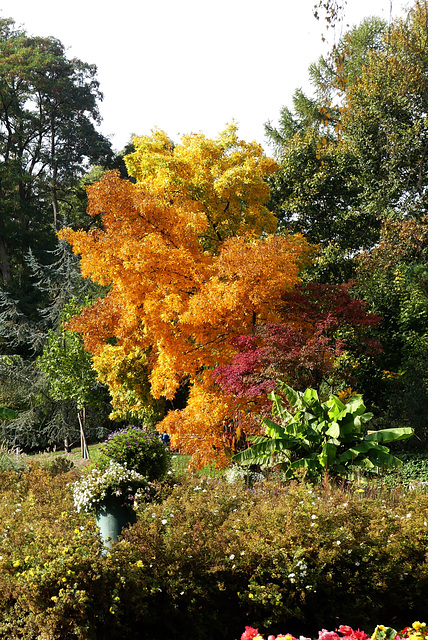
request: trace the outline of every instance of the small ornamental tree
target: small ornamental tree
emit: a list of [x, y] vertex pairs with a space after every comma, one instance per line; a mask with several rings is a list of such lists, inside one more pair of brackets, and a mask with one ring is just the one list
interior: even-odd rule
[[382, 349], [375, 331], [381, 320], [381, 316], [368, 312], [365, 302], [354, 298], [349, 294], [352, 283], [340, 285], [325, 285], [313, 282], [300, 285], [284, 296], [281, 323], [258, 323], [250, 335], [242, 335], [232, 339], [237, 352], [228, 364], [214, 368], [213, 378], [225, 394], [229, 394], [247, 401], [247, 409], [255, 411], [259, 407], [269, 410], [267, 394], [274, 390], [280, 380], [299, 390], [312, 387], [318, 390], [325, 385], [336, 390], [356, 386], [361, 363], [377, 359]]
[[127, 428], [116, 431], [109, 436], [101, 446], [100, 451], [106, 458], [117, 462], [145, 476], [149, 481], [160, 480], [164, 478], [170, 468], [171, 462], [171, 454], [169, 449], [161, 441], [159, 435], [155, 432], [132, 426]]
[[[86, 423], [86, 406], [97, 403], [103, 393], [101, 384], [97, 380], [97, 375], [92, 365], [91, 355], [83, 348], [83, 340], [79, 334], [66, 329], [61, 325], [56, 330], [50, 329], [47, 336], [47, 342], [42, 353], [37, 359], [37, 365], [49, 378], [49, 395], [55, 400], [72, 400], [76, 402], [81, 438], [82, 458], [89, 458], [89, 452], [87, 447], [85, 431]], [[74, 301], [70, 301], [65, 307], [62, 318], [67, 321], [76, 311], [76, 305]]]

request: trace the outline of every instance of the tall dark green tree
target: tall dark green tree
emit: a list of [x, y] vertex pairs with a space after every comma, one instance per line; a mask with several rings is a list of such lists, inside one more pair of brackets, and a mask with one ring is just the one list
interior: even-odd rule
[[310, 72], [315, 92], [311, 100], [296, 92], [293, 110], [283, 109], [279, 126], [267, 130], [282, 166], [273, 180], [273, 206], [285, 226], [304, 233], [321, 247], [317, 266], [308, 277], [331, 283], [355, 277], [354, 295], [364, 298], [370, 309], [383, 317], [380, 336], [383, 344], [383, 355], [377, 370], [360, 368], [358, 389], [387, 424], [415, 426], [416, 441], [426, 443], [427, 435], [425, 420], [428, 392], [425, 370], [428, 340], [427, 321], [426, 217], [428, 213], [428, 96], [426, 88], [426, 73], [428, 66], [428, 2], [416, 0], [404, 18], [394, 20], [388, 25], [377, 19], [367, 20], [344, 36], [330, 56], [311, 66]]
[[301, 232], [313, 242], [322, 246], [315, 276], [323, 282], [344, 282], [353, 274], [353, 254], [361, 249], [372, 246], [378, 236], [380, 224], [376, 210], [361, 205], [366, 186], [361, 181], [361, 168], [354, 144], [343, 127], [347, 93], [358, 80], [371, 55], [383, 52], [383, 38], [388, 28], [381, 19], [373, 18], [366, 20], [346, 34], [328, 57], [322, 57], [308, 69], [314, 95], [310, 98], [299, 89], [293, 95], [293, 108], [283, 107], [277, 127], [267, 122], [266, 133], [280, 164], [280, 169], [270, 180], [272, 191], [272, 206], [284, 227]]
[[389, 25], [376, 18], [367, 19], [347, 33], [327, 58], [322, 58], [310, 67], [309, 72], [314, 89], [314, 98], [308, 98], [300, 90], [295, 93], [292, 110], [284, 107], [277, 128], [268, 123], [266, 130], [281, 163], [281, 169], [273, 178], [273, 205], [284, 225], [303, 232], [308, 238], [323, 245], [338, 247], [351, 254], [374, 246], [378, 240], [382, 221], [386, 216], [393, 218], [413, 217], [419, 219], [427, 213], [428, 173], [428, 98], [426, 88], [426, 71], [428, 64], [428, 3], [424, 0], [416, 0], [405, 19], [396, 19]]
[[360, 255], [357, 261], [356, 279], [354, 287], [357, 294], [363, 296], [371, 309], [383, 316], [382, 335], [383, 347], [378, 374], [370, 377], [370, 389], [384, 425], [406, 425], [414, 427], [416, 437], [413, 441], [413, 445], [423, 449], [428, 441], [428, 428], [426, 418], [428, 411], [428, 378], [426, 365], [428, 357], [428, 216], [419, 221], [414, 219], [386, 220], [382, 226], [380, 240], [375, 248]]
[[30, 247], [40, 260], [43, 248], [55, 248], [54, 230], [60, 226], [59, 214], [61, 202], [78, 177], [87, 169], [88, 163], [106, 163], [111, 155], [110, 142], [95, 129], [100, 119], [97, 103], [102, 99], [96, 75], [96, 67], [75, 59], [67, 59], [63, 45], [57, 39], [34, 37], [17, 27], [11, 19], [0, 19], [0, 274], [3, 285], [14, 285], [16, 290], [24, 287], [25, 257]]

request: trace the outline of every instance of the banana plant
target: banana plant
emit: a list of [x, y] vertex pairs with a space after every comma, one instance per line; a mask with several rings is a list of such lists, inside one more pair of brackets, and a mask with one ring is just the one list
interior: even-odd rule
[[345, 404], [336, 396], [331, 394], [326, 402], [321, 402], [315, 389], [309, 388], [304, 392], [296, 391], [284, 383], [278, 383], [279, 393], [275, 391], [270, 394], [273, 416], [278, 418], [278, 422], [268, 419], [262, 421], [266, 435], [250, 437], [251, 447], [233, 456], [233, 461], [243, 465], [260, 465], [263, 469], [279, 465], [290, 478], [297, 469], [305, 469], [310, 477], [316, 477], [328, 472], [333, 475], [344, 476], [348, 475], [350, 468], [356, 466], [372, 469], [379, 467], [401, 466], [402, 462], [395, 456], [391, 454], [386, 444], [408, 438], [413, 435], [413, 429], [407, 427], [386, 429], [369, 431], [366, 424], [374, 417], [372, 413], [367, 412], [361, 395], [356, 394]]
[[18, 413], [17, 412], [7, 408], [0, 407], [0, 419], [13, 419], [18, 417]]

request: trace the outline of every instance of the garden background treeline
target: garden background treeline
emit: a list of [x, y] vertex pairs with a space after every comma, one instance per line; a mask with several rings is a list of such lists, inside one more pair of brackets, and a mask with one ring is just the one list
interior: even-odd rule
[[[306, 287], [345, 286], [352, 300], [362, 300], [366, 310], [382, 319], [362, 340], [356, 324], [336, 304], [335, 315], [347, 320], [333, 330], [327, 319], [326, 294], [309, 297], [305, 309], [299, 309], [299, 317], [310, 318], [317, 328], [312, 337], [318, 353], [326, 343], [337, 347], [333, 367], [328, 357], [319, 371], [308, 365], [302, 373], [313, 376], [324, 390], [361, 392], [378, 427], [405, 426], [415, 428], [415, 437], [403, 446], [424, 450], [427, 442], [428, 382], [425, 368], [428, 354], [427, 189], [428, 180], [426, 66], [428, 58], [427, 3], [414, 2], [404, 20], [367, 19], [344, 35], [330, 55], [313, 62], [309, 70], [313, 95], [297, 90], [279, 115], [278, 124], [267, 123], [267, 138], [279, 168], [267, 179], [271, 190], [269, 208], [275, 215], [280, 233], [300, 233], [320, 250], [313, 262], [301, 275]], [[117, 169], [123, 178], [128, 177], [122, 157], [134, 149], [132, 144], [117, 154], [98, 130], [102, 96], [94, 65], [68, 58], [58, 39], [31, 36], [9, 19], [0, 20], [0, 36], [0, 405], [19, 411], [18, 418], [1, 422], [0, 438], [8, 444], [29, 450], [66, 445], [78, 439], [82, 423], [89, 438], [96, 440], [112, 429], [110, 397], [107, 388], [100, 382], [78, 336], [63, 330], [61, 323], [107, 290], [81, 277], [79, 263], [66, 243], [57, 241], [56, 231], [66, 226], [84, 230], [100, 228], [101, 216], [86, 216], [86, 188], [110, 169]], [[147, 400], [147, 412], [126, 417], [153, 425], [170, 409], [186, 405], [186, 375], [172, 401], [150, 398], [146, 377], [140, 387], [133, 381], [129, 392], [132, 402], [138, 394]], [[274, 352], [281, 343], [283, 355], [274, 362], [268, 359], [263, 374], [272, 369], [294, 386], [297, 377], [289, 373], [283, 332], [265, 335], [263, 325], [254, 334]], [[144, 364], [141, 358], [133, 368], [141, 379]]]

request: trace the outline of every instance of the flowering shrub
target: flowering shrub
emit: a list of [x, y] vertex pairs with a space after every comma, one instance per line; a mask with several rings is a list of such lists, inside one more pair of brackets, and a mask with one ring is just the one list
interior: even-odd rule
[[262, 482], [266, 477], [261, 473], [254, 472], [234, 464], [233, 464], [227, 468], [224, 475], [226, 480], [229, 484], [237, 483], [241, 482], [242, 483], [246, 482], [246, 483], [251, 485], [258, 482]]
[[122, 504], [131, 507], [136, 507], [139, 499], [149, 500], [152, 490], [150, 484], [145, 477], [133, 470], [111, 460], [108, 467], [103, 470], [97, 467], [92, 469], [90, 473], [84, 476], [73, 484], [73, 492], [74, 504], [77, 511], [84, 511], [88, 512], [92, 511], [108, 497], [115, 496], [120, 498]]
[[145, 476], [149, 481], [160, 480], [164, 478], [168, 471], [171, 465], [171, 454], [169, 448], [165, 447], [160, 439], [159, 435], [155, 432], [131, 426], [127, 428], [116, 431], [109, 436], [100, 448], [100, 453], [107, 459], [113, 460]]
[[[42, 468], [27, 471], [0, 473], [0, 638], [75, 640], [122, 640], [163, 640], [239, 638], [247, 619], [262, 633], [280, 634], [286, 621], [291, 638], [316, 638], [319, 629], [329, 629], [343, 619], [355, 629], [374, 629], [378, 620], [392, 620], [396, 628], [403, 626], [411, 613], [420, 620], [428, 609], [428, 495], [415, 492], [376, 496], [334, 489], [309, 489], [303, 484], [280, 485], [267, 479], [250, 490], [241, 483], [228, 484], [221, 479], [187, 475], [164, 495], [164, 499], [137, 506], [138, 520], [106, 554], [91, 513], [74, 509], [72, 486], [81, 473], [76, 469], [54, 476]], [[402, 640], [428, 640], [414, 626]], [[373, 640], [394, 640], [381, 634]]]

